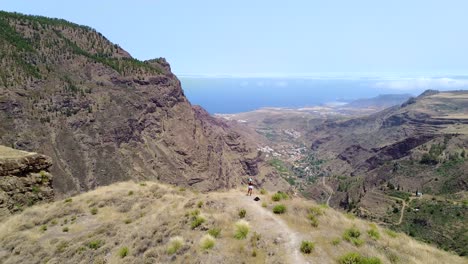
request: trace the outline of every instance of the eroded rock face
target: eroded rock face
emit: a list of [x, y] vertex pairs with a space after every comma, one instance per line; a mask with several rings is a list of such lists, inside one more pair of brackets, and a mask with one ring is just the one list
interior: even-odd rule
[[47, 171], [52, 164], [51, 158], [40, 154], [26, 152], [0, 146], [0, 220], [10, 214], [21, 210], [27, 206], [42, 202], [48, 202], [53, 200], [54, 194], [52, 187], [52, 175]]
[[[14, 69], [4, 83], [0, 77], [0, 144], [11, 146], [22, 150], [40, 152], [51, 157], [54, 165], [50, 172], [55, 175], [54, 190], [59, 195], [86, 191], [96, 187], [126, 180], [157, 180], [183, 186], [192, 186], [201, 190], [211, 190], [239, 186], [247, 176], [254, 176], [262, 183], [264, 179], [275, 185], [285, 183], [281, 178], [274, 180], [258, 165], [256, 144], [233, 130], [231, 125], [212, 117], [200, 107], [192, 106], [185, 96], [179, 80], [171, 71], [169, 64], [163, 58], [146, 61], [138, 61], [132, 58], [124, 51], [91, 29], [62, 21], [59, 26], [56, 21], [0, 12], [0, 20], [31, 47], [25, 50], [8, 42], [0, 42], [0, 49], [10, 51], [0, 63], [0, 70]], [[18, 57], [36, 62], [25, 68], [25, 63], [16, 63]]]

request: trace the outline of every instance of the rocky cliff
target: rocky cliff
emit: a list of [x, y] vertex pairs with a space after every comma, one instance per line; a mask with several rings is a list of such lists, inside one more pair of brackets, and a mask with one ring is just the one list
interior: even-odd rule
[[0, 12], [0, 49], [2, 53], [0, 64], [0, 143], [20, 149], [44, 153], [53, 159], [54, 186], [59, 193], [83, 191], [118, 181], [132, 179], [158, 179], [165, 182], [207, 190], [234, 187], [242, 182], [243, 176], [254, 175], [257, 182], [272, 186], [283, 184], [261, 164], [261, 159], [257, 155], [255, 144], [225, 123], [210, 117], [202, 108], [193, 108], [185, 96], [180, 83], [165, 59], [138, 61], [117, 45], [112, 43], [93, 29], [62, 20]]
[[21, 211], [23, 207], [46, 201], [52, 201], [54, 197], [52, 186], [52, 176], [47, 171], [52, 164], [50, 158], [39, 154], [20, 151], [2, 146], [0, 146], [0, 220], [12, 213], [17, 211]]

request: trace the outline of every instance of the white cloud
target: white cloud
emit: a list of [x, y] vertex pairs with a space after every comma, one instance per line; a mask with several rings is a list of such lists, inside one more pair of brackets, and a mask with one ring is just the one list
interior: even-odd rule
[[382, 81], [378, 82], [374, 85], [378, 88], [383, 88], [399, 90], [408, 90], [435, 89], [439, 89], [443, 90], [450, 89], [468, 89], [468, 79], [463, 79], [441, 78], [415, 78], [413, 79], [405, 79]]

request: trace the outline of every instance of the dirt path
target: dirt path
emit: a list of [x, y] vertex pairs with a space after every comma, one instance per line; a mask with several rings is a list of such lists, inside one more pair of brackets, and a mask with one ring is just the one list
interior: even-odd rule
[[275, 239], [284, 246], [284, 251], [288, 256], [288, 263], [309, 263], [300, 251], [300, 246], [302, 239], [301, 234], [289, 228], [289, 227], [279, 216], [274, 214], [267, 209], [261, 206], [261, 201], [257, 202], [253, 201], [254, 196], [241, 196], [240, 198], [238, 193], [234, 194], [230, 194], [229, 198], [234, 200], [237, 205], [247, 210], [247, 219], [253, 228], [253, 230], [262, 234], [270, 236]]
[[326, 205], [329, 206], [329, 202], [333, 194], [334, 193], [332, 188], [330, 186], [325, 183], [325, 177], [322, 177], [322, 183], [325, 189], [329, 192], [329, 196], [326, 202]]
[[[400, 213], [400, 216], [398, 222], [395, 223], [395, 225], [400, 225], [402, 222], [404, 217], [405, 209], [407, 205], [405, 200], [397, 197], [390, 196], [380, 193], [373, 191], [372, 192], [372, 193], [383, 196], [384, 197], [388, 199], [393, 200], [401, 201], [402, 205]], [[414, 197], [410, 197], [410, 201], [414, 199]]]

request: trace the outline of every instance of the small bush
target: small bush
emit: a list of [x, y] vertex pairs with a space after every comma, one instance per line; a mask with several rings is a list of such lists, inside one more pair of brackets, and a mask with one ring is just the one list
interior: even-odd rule
[[189, 213], [189, 214], [193, 219], [200, 214], [200, 210], [196, 209], [190, 212]]
[[143, 187], [143, 186], [147, 186], [148, 185], [144, 182], [141, 182], [139, 185]]
[[88, 246], [90, 249], [94, 249], [95, 250], [99, 248], [103, 245], [103, 242], [100, 240], [92, 240], [94, 241], [90, 241], [88, 244]]
[[331, 244], [335, 246], [339, 244], [340, 244], [341, 240], [340, 238], [334, 238], [331, 242]]
[[251, 253], [252, 257], [256, 257], [257, 256], [257, 252], [256, 249], [253, 249], [252, 254]]
[[201, 238], [200, 243], [200, 247], [204, 250], [208, 250], [213, 248], [215, 244], [215, 238], [212, 236], [208, 234], [207, 234]]
[[261, 206], [265, 208], [267, 207], [267, 203], [266, 202], [262, 202], [262, 205]]
[[313, 214], [310, 214], [309, 212], [308, 216], [307, 216], [310, 221], [312, 226], [314, 227], [318, 227], [318, 221], [317, 217]]
[[319, 216], [323, 215], [323, 210], [319, 207], [313, 207], [309, 208], [309, 214], [311, 214], [315, 216]]
[[124, 222], [125, 224], [129, 224], [133, 221], [130, 219], [125, 219]]
[[122, 258], [126, 257], [128, 255], [129, 251], [128, 247], [124, 247], [120, 248], [120, 249], [118, 253], [118, 255]]
[[199, 201], [197, 204], [198, 209], [199, 208], [202, 208], [203, 204], [203, 201]]
[[376, 240], [380, 239], [380, 234], [377, 229], [371, 228], [373, 229], [368, 230], [367, 232], [369, 236], [370, 237], [374, 240]]
[[47, 225], [43, 225], [40, 227], [40, 231], [44, 232], [47, 231]]
[[356, 246], [361, 246], [364, 242], [363, 240], [359, 238], [361, 234], [361, 233], [357, 228], [353, 227], [352, 228], [345, 230], [345, 232], [343, 234], [343, 239], [355, 245]]
[[380, 264], [382, 263], [379, 258], [371, 257], [370, 258], [361, 256], [359, 253], [351, 252], [340, 257], [338, 261], [339, 264]]
[[64, 203], [71, 203], [72, 202], [72, 198], [68, 198], [64, 200]]
[[302, 241], [300, 248], [301, 252], [305, 254], [311, 254], [314, 249], [315, 245], [314, 243], [310, 241], [304, 241], [306, 240]]
[[282, 214], [286, 212], [286, 206], [282, 204], [280, 204], [273, 207], [273, 212], [276, 214]]
[[215, 238], [218, 238], [220, 236], [221, 230], [220, 228], [213, 228], [209, 230], [208, 233], [210, 235]]
[[250, 230], [250, 226], [248, 222], [244, 220], [239, 220], [239, 221], [235, 223], [235, 225], [234, 238], [239, 239], [245, 239], [247, 236]]
[[278, 192], [276, 193], [272, 196], [272, 200], [275, 201], [280, 201], [281, 199], [285, 199], [284, 200], [289, 198], [289, 197], [286, 193], [282, 192]]
[[128, 194], [130, 196], [132, 196], [134, 193], [134, 191], [129, 191]]
[[192, 220], [191, 224], [191, 228], [194, 229], [198, 227], [205, 222], [205, 218], [201, 216], [197, 216]]
[[281, 195], [278, 193], [274, 193], [276, 194], [272, 195], [272, 200], [275, 201], [280, 201], [281, 199]]
[[63, 227], [62, 231], [64, 232], [68, 232], [69, 230], [69, 228], [67, 227]]
[[385, 232], [387, 235], [393, 238], [396, 238], [397, 237], [397, 233], [391, 230], [387, 229], [386, 228]]
[[167, 253], [170, 255], [174, 254], [175, 253], [182, 247], [184, 242], [182, 237], [174, 237], [170, 239], [169, 244], [167, 249]]
[[265, 195], [267, 194], [267, 191], [265, 189], [261, 189], [260, 192], [260, 194]]
[[186, 190], [186, 188], [182, 187], [180, 187], [179, 190], [181, 192], [185, 192]]
[[98, 213], [98, 209], [94, 207], [94, 209], [93, 207], [90, 211], [92, 215], [96, 215]]
[[244, 218], [245, 217], [247, 212], [246, 211], [246, 210], [242, 208], [242, 210], [241, 208], [238, 214], [240, 218]]

